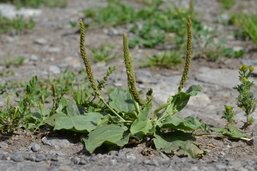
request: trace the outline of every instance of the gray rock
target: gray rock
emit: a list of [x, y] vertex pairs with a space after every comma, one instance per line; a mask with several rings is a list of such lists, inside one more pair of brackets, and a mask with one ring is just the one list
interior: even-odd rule
[[76, 164], [80, 164], [80, 158], [78, 157], [72, 157], [71, 160], [72, 163]]
[[33, 152], [37, 152], [41, 149], [40, 145], [36, 143], [32, 143], [30, 146], [30, 148]]
[[53, 65], [49, 67], [49, 72], [54, 73], [52, 74], [57, 74], [61, 73], [61, 71], [59, 67], [54, 65]]
[[29, 17], [33, 17], [38, 16], [43, 12], [39, 9], [35, 9], [23, 8], [18, 9], [14, 6], [9, 4], [0, 4], [0, 13], [1, 15], [6, 17], [9, 18], [15, 18], [17, 16]]
[[201, 67], [196, 75], [196, 79], [199, 81], [210, 84], [215, 85], [217, 85], [225, 88], [229, 88], [231, 89], [239, 83], [238, 78], [238, 71], [234, 70], [226, 69], [213, 69], [206, 67]]
[[9, 160], [10, 156], [9, 158], [9, 153], [5, 152], [0, 152], [0, 160]]
[[60, 171], [73, 171], [73, 170], [70, 166], [66, 165], [61, 165], [59, 168]]
[[21, 162], [25, 160], [23, 155], [21, 154], [23, 153], [14, 153], [10, 155], [10, 159], [15, 162]]
[[136, 156], [134, 154], [130, 153], [126, 154], [126, 159], [130, 161], [136, 160]]
[[67, 139], [63, 139], [48, 137], [44, 137], [42, 138], [42, 142], [44, 145], [48, 145], [56, 148], [60, 147], [58, 148], [67, 148], [72, 146], [73, 144], [68, 141]]
[[3, 149], [8, 149], [8, 144], [4, 142], [0, 142], [0, 148]]
[[33, 61], [38, 61], [40, 58], [39, 57], [35, 55], [31, 55], [30, 60]]
[[35, 40], [34, 39], [34, 43], [39, 45], [43, 45], [47, 44], [47, 40], [43, 38], [39, 38]]
[[48, 47], [46, 50], [47, 52], [52, 53], [59, 53], [61, 51], [60, 48], [56, 47]]
[[48, 159], [47, 158], [45, 154], [36, 154], [35, 161], [38, 162], [44, 161]]
[[117, 164], [117, 160], [115, 159], [111, 159], [110, 161], [111, 165], [116, 165]]

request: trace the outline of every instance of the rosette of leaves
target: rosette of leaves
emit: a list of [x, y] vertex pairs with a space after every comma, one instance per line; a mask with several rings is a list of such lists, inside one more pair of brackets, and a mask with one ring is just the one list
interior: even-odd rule
[[85, 65], [88, 78], [92, 88], [92, 99], [89, 104], [80, 106], [74, 101], [70, 101], [60, 109], [55, 115], [54, 130], [67, 130], [84, 134], [83, 140], [86, 150], [91, 153], [103, 150], [108, 150], [126, 145], [132, 143], [131, 139], [136, 139], [138, 143], [147, 141], [152, 144], [156, 149], [166, 153], [181, 156], [201, 157], [204, 153], [195, 142], [194, 131], [200, 129], [204, 126], [199, 120], [191, 116], [184, 118], [176, 114], [186, 106], [191, 96], [195, 96], [200, 90], [200, 86], [192, 86], [184, 92], [183, 88], [188, 74], [192, 51], [191, 22], [188, 18], [188, 38], [187, 57], [185, 67], [178, 91], [175, 95], [171, 95], [168, 99], [166, 103], [154, 110], [152, 104], [152, 92], [151, 88], [146, 94], [146, 98], [142, 98], [136, 86], [135, 76], [132, 58], [130, 54], [126, 35], [124, 34], [123, 39], [124, 61], [127, 73], [128, 89], [114, 88], [108, 93], [108, 97], [102, 95], [103, 87], [99, 88], [94, 78], [94, 74], [85, 50], [85, 33], [83, 21], [80, 22], [81, 30], [81, 55]]

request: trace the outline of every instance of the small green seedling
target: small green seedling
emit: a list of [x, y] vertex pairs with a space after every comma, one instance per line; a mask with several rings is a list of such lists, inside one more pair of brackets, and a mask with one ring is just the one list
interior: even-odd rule
[[177, 65], [182, 63], [182, 58], [180, 53], [178, 52], [164, 52], [154, 55], [148, 59], [148, 61], [143, 64], [142, 67], [156, 67], [167, 68], [171, 68]]
[[232, 8], [235, 4], [235, 0], [219, 0], [219, 1], [223, 7], [223, 8], [228, 9]]
[[97, 62], [107, 62], [115, 58], [116, 56], [115, 52], [113, 50], [113, 46], [103, 45], [97, 48], [95, 48], [91, 50], [92, 54], [93, 60]]
[[4, 2], [8, 2], [12, 3], [18, 7], [18, 8], [23, 7], [31, 7], [38, 8], [42, 6], [42, 5], [45, 6], [53, 8], [53, 7], [57, 7], [62, 8], [66, 7], [67, 3], [67, 0], [4, 0]]
[[237, 21], [236, 21], [239, 26], [240, 27], [242, 28], [244, 33], [246, 33], [255, 44], [256, 46], [257, 44], [257, 19], [256, 15], [250, 15], [240, 14], [242, 15], [238, 16]]
[[13, 67], [17, 67], [23, 65], [26, 59], [26, 58], [22, 56], [18, 56], [14, 58], [9, 58], [5, 60], [1, 60], [0, 63], [0, 65], [3, 65], [7, 68], [9, 68], [13, 66]]
[[28, 20], [25, 19], [21, 17], [17, 17], [13, 19], [10, 19], [0, 15], [0, 23], [1, 27], [0, 30], [0, 34], [4, 33], [8, 33], [12, 32], [19, 33], [24, 32], [24, 31], [33, 29], [35, 25], [35, 23], [32, 19]]

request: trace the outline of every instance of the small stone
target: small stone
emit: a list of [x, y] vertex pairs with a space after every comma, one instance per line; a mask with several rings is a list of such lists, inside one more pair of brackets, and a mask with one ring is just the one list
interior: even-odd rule
[[56, 53], [60, 52], [60, 48], [56, 47], [49, 47], [48, 49], [47, 47], [47, 52], [52, 53]]
[[115, 159], [111, 159], [110, 161], [111, 165], [116, 165], [117, 164], [117, 160]]
[[30, 58], [31, 61], [38, 61], [39, 59], [39, 57], [35, 55], [32, 55]]
[[136, 156], [135, 155], [130, 153], [131, 154], [126, 154], [126, 159], [128, 159], [130, 161], [136, 160]]
[[73, 169], [69, 166], [65, 165], [61, 165], [59, 168], [59, 171], [73, 171]]
[[43, 45], [47, 44], [47, 40], [43, 38], [39, 38], [39, 39], [34, 40], [34, 44], [35, 43], [39, 45]]
[[79, 164], [82, 165], [84, 165], [88, 163], [86, 159], [82, 158], [82, 160], [81, 158]]
[[143, 163], [147, 165], [153, 165], [153, 162], [150, 160], [144, 160]]
[[7, 149], [8, 148], [8, 144], [4, 142], [0, 142], [0, 148], [3, 149]]
[[34, 153], [26, 153], [28, 154], [24, 155], [24, 158], [27, 160], [32, 161], [36, 161], [36, 157]]
[[11, 155], [10, 158], [12, 161], [17, 162], [21, 162], [25, 160], [22, 154], [20, 153], [15, 153]]
[[49, 67], [49, 72], [53, 73], [54, 74], [59, 74], [61, 71], [59, 67], [54, 65], [53, 65]]
[[76, 164], [80, 164], [80, 158], [78, 157], [72, 157], [71, 159], [72, 163]]
[[45, 161], [46, 160], [46, 156], [43, 154], [36, 154], [36, 156], [35, 161], [38, 162]]
[[38, 152], [41, 148], [39, 144], [35, 143], [33, 143], [29, 146], [31, 146], [31, 150], [34, 152]]
[[9, 153], [5, 152], [1, 152], [0, 155], [0, 160], [9, 160], [10, 156], [9, 158]]

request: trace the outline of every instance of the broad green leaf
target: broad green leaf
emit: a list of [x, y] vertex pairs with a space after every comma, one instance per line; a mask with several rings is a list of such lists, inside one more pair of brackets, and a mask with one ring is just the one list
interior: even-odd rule
[[57, 113], [47, 118], [44, 122], [49, 125], [53, 127], [55, 126], [56, 119], [57, 121], [58, 119], [58, 118], [67, 116], [65, 113], [61, 112], [59, 113]]
[[80, 115], [80, 113], [76, 103], [73, 99], [69, 99], [68, 102], [66, 109], [68, 115], [72, 116], [75, 115]]
[[61, 113], [63, 110], [68, 104], [68, 100], [64, 98], [61, 98], [60, 103], [59, 101], [58, 106], [55, 112], [57, 113]]
[[187, 104], [191, 96], [196, 96], [198, 92], [202, 91], [200, 86], [193, 85], [195, 86], [191, 86], [186, 92], [179, 92], [173, 96], [170, 97], [168, 101], [168, 105], [165, 112], [168, 113], [173, 114], [177, 112], [182, 110]]
[[181, 111], [187, 104], [189, 100], [191, 95], [187, 93], [183, 92], [179, 92], [178, 94], [174, 95], [171, 102], [176, 110], [177, 111]]
[[157, 124], [160, 128], [167, 128], [171, 129], [184, 131], [186, 132], [191, 131], [195, 131], [193, 130], [199, 129], [203, 127], [203, 123], [202, 123], [196, 118], [191, 116], [184, 118], [179, 116], [175, 114], [176, 115], [170, 115], [166, 117], [162, 120], [158, 121]]
[[227, 136], [229, 138], [234, 139], [247, 141], [251, 141], [250, 137], [244, 132], [239, 129], [236, 124], [228, 124], [226, 128], [212, 128], [212, 130], [223, 135], [223, 136]]
[[124, 112], [126, 113], [135, 111], [135, 108], [133, 100], [130, 95], [129, 91], [121, 89], [122, 88], [116, 88], [110, 93], [109, 98], [110, 96], [110, 101], [109, 105], [117, 111], [120, 112]]
[[155, 135], [155, 138], [153, 139], [156, 149], [164, 152], [170, 154], [174, 154], [180, 156], [189, 156], [194, 158], [198, 158], [202, 156], [204, 153], [204, 151], [199, 148], [194, 142], [195, 140], [192, 136], [191, 134], [188, 134], [180, 132], [172, 132], [174, 133], [159, 135]]
[[200, 92], [202, 88], [198, 85], [192, 85], [194, 86], [190, 86], [188, 90], [185, 92], [191, 96], [195, 96]]
[[97, 127], [97, 123], [100, 121], [103, 116], [102, 114], [98, 113], [94, 112], [96, 113], [91, 112], [93, 113], [87, 113], [83, 115], [67, 116], [69, 115], [63, 116], [61, 116], [56, 119], [54, 130], [63, 130], [61, 129], [70, 130], [74, 130], [80, 132], [89, 132], [96, 128]]
[[151, 121], [150, 121], [148, 117], [151, 107], [151, 103], [149, 103], [139, 112], [138, 117], [132, 124], [130, 128], [130, 131], [132, 135], [136, 135], [137, 136], [140, 138], [142, 138], [143, 135], [146, 135], [150, 133], [153, 129], [153, 125]]
[[122, 127], [118, 125], [110, 124], [112, 125], [100, 125], [95, 129], [88, 134], [88, 138], [86, 139], [84, 139], [85, 147], [86, 148], [88, 152], [92, 153], [94, 152], [96, 148], [100, 147], [102, 144], [107, 143], [107, 144], [111, 143], [112, 145], [114, 144], [120, 147], [121, 147], [128, 143], [129, 137], [125, 132], [127, 129], [126, 127]]

